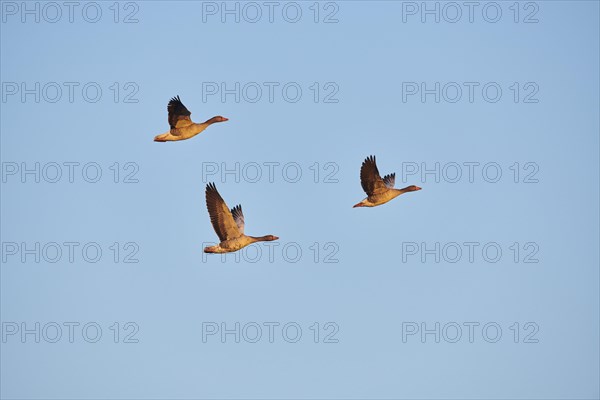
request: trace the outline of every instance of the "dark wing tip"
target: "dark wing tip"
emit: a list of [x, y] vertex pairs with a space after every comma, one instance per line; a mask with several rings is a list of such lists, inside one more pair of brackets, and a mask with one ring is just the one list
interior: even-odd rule
[[363, 164], [373, 163], [374, 165], [376, 162], [376, 157], [374, 155], [370, 155], [364, 160]]
[[177, 107], [184, 107], [180, 99], [179, 95], [178, 95], [174, 97], [173, 97], [169, 100], [168, 107], [168, 108]]
[[369, 165], [375, 165], [376, 167], [376, 157], [373, 155], [369, 155], [364, 161], [362, 165], [364, 166]]
[[214, 182], [207, 183], [206, 190], [207, 195], [209, 192], [216, 192], [217, 190], [216, 186]]
[[243, 215], [242, 208], [241, 204], [239, 204], [235, 206], [230, 210], [234, 219], [237, 219], [238, 217], [243, 218]]
[[371, 196], [376, 188], [380, 185], [381, 178], [376, 164], [376, 155], [371, 155], [366, 158], [362, 164], [360, 172], [360, 176], [361, 184], [363, 189], [367, 195]]
[[395, 185], [395, 173], [390, 173], [383, 178], [384, 184], [389, 188], [393, 188]]
[[176, 96], [172, 98], [171, 98], [168, 104], [167, 109], [169, 113], [169, 116], [173, 115], [176, 116], [190, 116], [191, 112], [184, 106], [180, 99], [179, 95]]
[[170, 99], [168, 103], [168, 107], [170, 107], [175, 103], [181, 102], [180, 101], [179, 96], [175, 96]]

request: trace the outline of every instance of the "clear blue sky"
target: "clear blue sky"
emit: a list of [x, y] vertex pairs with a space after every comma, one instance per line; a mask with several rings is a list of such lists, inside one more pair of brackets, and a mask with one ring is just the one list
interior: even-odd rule
[[[2, 2], [1, 51], [2, 266], [1, 271], [1, 394], [2, 398], [599, 398], [599, 4], [594, 1], [542, 1], [528, 5], [499, 2], [499, 21], [494, 7], [480, 2], [470, 20], [466, 5], [458, 11], [439, 2], [440, 23], [421, 9], [421, 2], [321, 2], [316, 24], [314, 2], [297, 2], [302, 13], [297, 23], [294, 4], [278, 3], [269, 22], [269, 8], [261, 3], [261, 14], [239, 2], [240, 23], [217, 3], [150, 1], [119, 5], [118, 16], [112, 2], [100, 2], [101, 15], [95, 24], [96, 9], [81, 3], [72, 13], [39, 3], [39, 15], [23, 13], [20, 2]], [[254, 247], [238, 260], [202, 254], [203, 243], [217, 240], [205, 207], [204, 186], [213, 179], [229, 207], [242, 203], [249, 235], [275, 234], [281, 238], [270, 261], [266, 245], [256, 263]], [[376, 155], [381, 175], [396, 171], [396, 186], [418, 185], [423, 188], [375, 209], [352, 209], [364, 196], [359, 181], [360, 163], [370, 154]], [[178, 94], [198, 123], [218, 114], [231, 119], [184, 143], [153, 143], [152, 136], [168, 131], [166, 104]], [[202, 176], [216, 166], [233, 169], [238, 162], [241, 176]], [[239, 321], [241, 338], [208, 334], [208, 329], [234, 329]], [[434, 169], [439, 162], [440, 174], [401, 176], [416, 168]], [[432, 333], [420, 338], [421, 328], [433, 330], [440, 323], [440, 343]], [[434, 90], [438, 81], [440, 101], [431, 93], [421, 100], [421, 89]], [[40, 183], [21, 169], [35, 169], [39, 162]], [[296, 327], [303, 329], [297, 343], [287, 343]], [[40, 342], [21, 328], [34, 330], [40, 322]], [[273, 344], [268, 340], [268, 322], [275, 322]], [[102, 338], [88, 344], [96, 329], [102, 328]], [[221, 82], [234, 91], [221, 99]], [[91, 262], [98, 246], [103, 254], [98, 262]], [[268, 180], [269, 165], [275, 165], [273, 183]], [[263, 336], [253, 344], [256, 323]], [[473, 341], [469, 341], [469, 323], [475, 323]], [[76, 323], [70, 344], [68, 322]], [[72, 263], [67, 242], [75, 242]], [[52, 343], [58, 324], [63, 335]], [[496, 326], [503, 330], [500, 339], [494, 340]], [[453, 344], [457, 325], [463, 335]], [[262, 178], [252, 182], [259, 164]], [[303, 175], [292, 183], [298, 165]], [[472, 263], [467, 250], [475, 242]], [[284, 339], [280, 328], [292, 326]], [[299, 247], [303, 256], [291, 263]], [[493, 263], [497, 247], [503, 254]], [[499, 86], [502, 96], [492, 103]], [[303, 94], [293, 102], [298, 86]], [[103, 93], [94, 103], [98, 86]]]

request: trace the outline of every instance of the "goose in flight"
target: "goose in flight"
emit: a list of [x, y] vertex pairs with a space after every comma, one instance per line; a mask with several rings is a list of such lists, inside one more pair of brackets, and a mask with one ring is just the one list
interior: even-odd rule
[[362, 164], [360, 174], [361, 184], [363, 189], [366, 193], [367, 197], [352, 207], [373, 207], [384, 204], [404, 193], [421, 190], [420, 187], [413, 185], [400, 189], [394, 189], [395, 181], [395, 173], [387, 175], [382, 179], [377, 168], [375, 156], [368, 156]]
[[190, 117], [191, 113], [182, 103], [178, 95], [170, 100], [167, 107], [168, 115], [168, 120], [170, 127], [170, 131], [163, 134], [157, 135], [153, 140], [157, 142], [177, 141], [191, 138], [205, 130], [210, 125], [214, 123], [229, 121], [227, 118], [220, 116], [216, 116], [200, 124], [193, 122]]
[[280, 239], [276, 236], [270, 235], [259, 237], [248, 236], [244, 234], [244, 216], [240, 204], [230, 210], [218, 192], [214, 183], [209, 183], [206, 187], [206, 204], [213, 227], [219, 238], [220, 242], [218, 245], [205, 247], [204, 253], [221, 253], [234, 252], [243, 248], [253, 243], [263, 241], [272, 241]]

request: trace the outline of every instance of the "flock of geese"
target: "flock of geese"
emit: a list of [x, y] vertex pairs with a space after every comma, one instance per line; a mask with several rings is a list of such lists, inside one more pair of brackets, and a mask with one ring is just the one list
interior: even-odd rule
[[[241, 204], [229, 209], [213, 182], [206, 185], [206, 204], [212, 225], [220, 241], [218, 245], [205, 247], [203, 252], [210, 253], [225, 253], [237, 251], [255, 242], [278, 240], [278, 236], [268, 235], [259, 237], [249, 236], [244, 233], [244, 217]], [[421, 190], [418, 186], [413, 185], [400, 189], [395, 189], [395, 173], [388, 174], [381, 178], [376, 163], [375, 156], [368, 156], [361, 165], [360, 175], [361, 185], [367, 197], [352, 207], [374, 207], [384, 204], [405, 193]], [[189, 139], [204, 131], [207, 127], [213, 124], [228, 121], [226, 117], [216, 116], [202, 123], [195, 123], [190, 119], [191, 113], [183, 104], [178, 96], [170, 100], [167, 107], [170, 130], [155, 137], [154, 141], [159, 142], [176, 141]]]

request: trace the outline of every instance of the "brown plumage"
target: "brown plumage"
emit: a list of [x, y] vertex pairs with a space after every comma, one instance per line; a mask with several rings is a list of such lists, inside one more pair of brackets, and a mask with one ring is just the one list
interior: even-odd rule
[[352, 207], [372, 207], [384, 204], [404, 193], [421, 190], [420, 187], [413, 185], [400, 189], [394, 189], [395, 181], [395, 173], [388, 174], [382, 179], [377, 168], [375, 156], [368, 156], [362, 164], [360, 173], [361, 185], [367, 196], [367, 197]]
[[236, 206], [230, 210], [223, 199], [220, 195], [214, 183], [209, 183], [206, 187], [206, 203], [212, 225], [220, 241], [218, 245], [205, 247], [204, 252], [209, 253], [223, 253], [236, 251], [253, 243], [261, 241], [272, 241], [280, 238], [272, 235], [257, 237], [248, 236], [244, 234], [244, 217], [241, 205]]
[[193, 122], [190, 120], [191, 113], [182, 103], [178, 95], [170, 100], [167, 107], [168, 115], [168, 121], [171, 129], [172, 129], [189, 125]]
[[202, 123], [198, 124], [193, 122], [190, 117], [191, 113], [182, 103], [178, 95], [170, 100], [167, 107], [168, 115], [168, 120], [170, 127], [170, 131], [155, 137], [153, 141], [161, 142], [172, 141], [176, 141], [188, 139], [200, 133], [213, 123], [224, 122], [228, 120], [227, 118], [220, 116], [216, 116]]

